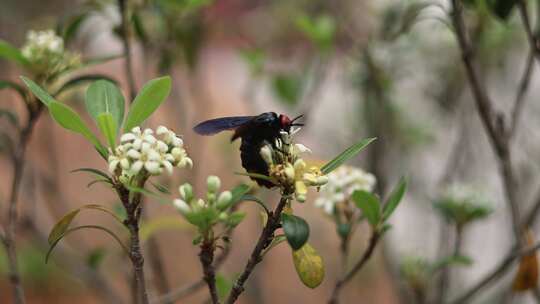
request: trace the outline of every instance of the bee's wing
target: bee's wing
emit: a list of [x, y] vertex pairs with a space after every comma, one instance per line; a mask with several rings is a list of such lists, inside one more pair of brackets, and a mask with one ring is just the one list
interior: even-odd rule
[[211, 135], [227, 130], [233, 130], [243, 125], [252, 120], [255, 116], [237, 116], [235, 117], [225, 117], [213, 119], [201, 122], [192, 129], [196, 132], [201, 135]]

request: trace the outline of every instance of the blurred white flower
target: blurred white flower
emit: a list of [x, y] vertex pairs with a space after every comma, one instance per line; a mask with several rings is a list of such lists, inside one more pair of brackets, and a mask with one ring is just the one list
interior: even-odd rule
[[36, 74], [43, 74], [48, 76], [53, 75], [74, 67], [80, 64], [80, 55], [69, 52], [64, 49], [64, 40], [52, 30], [36, 31], [30, 30], [27, 34], [25, 43], [21, 49], [21, 53], [30, 64], [28, 68]]
[[123, 134], [120, 138], [120, 145], [115, 148], [114, 151], [110, 151], [108, 160], [109, 164], [109, 171], [122, 177], [127, 180], [131, 177], [135, 176], [141, 173], [152, 175], [159, 175], [165, 171], [171, 175], [174, 167], [181, 167], [192, 166], [192, 161], [183, 147], [183, 141], [173, 132], [162, 126], [157, 128], [156, 137], [153, 130], [148, 128], [142, 131], [139, 126], [134, 128], [130, 132]]
[[341, 166], [326, 176], [328, 181], [321, 189], [319, 196], [315, 201], [315, 205], [323, 209], [327, 213], [333, 215], [336, 204], [343, 203], [350, 199], [352, 193], [356, 190], [363, 190], [368, 192], [372, 192], [376, 183], [375, 176], [358, 168], [346, 166]]

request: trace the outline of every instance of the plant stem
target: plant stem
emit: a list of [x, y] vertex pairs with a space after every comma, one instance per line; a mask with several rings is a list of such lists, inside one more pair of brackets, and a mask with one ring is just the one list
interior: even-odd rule
[[211, 298], [213, 304], [219, 304], [219, 300], [216, 286], [215, 269], [213, 265], [214, 255], [214, 243], [212, 239], [205, 238], [204, 242], [201, 244], [199, 256], [201, 264], [203, 269], [204, 279], [208, 286]]
[[9, 280], [13, 290], [13, 298], [15, 304], [25, 304], [24, 290], [22, 285], [17, 263], [16, 245], [15, 247], [18, 215], [18, 200], [21, 180], [23, 175], [26, 149], [36, 122], [42, 109], [42, 104], [36, 101], [36, 107], [32, 110], [29, 105], [29, 117], [27, 125], [19, 132], [19, 142], [13, 156], [14, 170], [10, 196], [5, 234], [2, 238], [7, 254], [9, 274]]
[[[137, 303], [145, 304], [149, 304], [144, 275], [144, 259], [141, 248], [139, 236], [139, 224], [142, 212], [141, 197], [141, 193], [134, 193], [132, 199], [130, 199], [130, 191], [126, 189], [123, 185], [119, 184], [116, 188], [127, 214], [127, 217], [123, 224], [128, 228], [130, 235], [130, 241], [129, 256], [134, 269], [135, 291], [134, 293], [137, 295]], [[145, 179], [140, 182], [138, 186], [143, 187], [144, 185]]]
[[132, 102], [136, 95], [136, 86], [133, 72], [132, 63], [132, 55], [130, 37], [129, 33], [130, 33], [129, 15], [128, 8], [128, 0], [118, 0], [118, 7], [121, 18], [121, 35], [123, 46], [123, 53], [125, 58], [125, 62], [124, 66], [126, 79], [128, 84], [129, 92], [129, 102]]
[[262, 261], [262, 253], [271, 243], [274, 237], [274, 233], [280, 226], [280, 219], [283, 209], [288, 202], [292, 191], [288, 189], [282, 196], [279, 203], [274, 211], [269, 214], [267, 222], [261, 234], [255, 247], [252, 252], [248, 261], [242, 273], [236, 281], [225, 303], [230, 304], [235, 303], [239, 296], [244, 290], [244, 285], [257, 264]]
[[371, 257], [378, 242], [381, 236], [377, 230], [373, 230], [369, 243], [368, 247], [363, 254], [359, 261], [355, 264], [351, 270], [345, 274], [342, 278], [337, 281], [335, 285], [331, 296], [328, 302], [330, 304], [339, 304], [339, 295], [341, 290], [345, 285], [347, 283], [354, 277], [356, 273], [360, 271], [366, 263]]

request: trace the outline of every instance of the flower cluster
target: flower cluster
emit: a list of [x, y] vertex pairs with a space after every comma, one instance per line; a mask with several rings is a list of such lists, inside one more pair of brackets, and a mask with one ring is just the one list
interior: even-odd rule
[[155, 132], [158, 138], [154, 135], [154, 131], [148, 128], [143, 131], [138, 127], [133, 128], [130, 132], [123, 134], [120, 139], [121, 144], [112, 150], [110, 148], [108, 160], [109, 166], [109, 171], [119, 177], [122, 182], [129, 183], [134, 176], [160, 175], [164, 170], [171, 175], [174, 167], [178, 167], [182, 168], [187, 166], [192, 167], [193, 165], [192, 160], [188, 157], [183, 145], [182, 139], [172, 131], [163, 126], [159, 126]]
[[32, 30], [27, 33], [26, 43], [21, 48], [22, 55], [30, 62], [29, 69], [37, 75], [51, 76], [80, 65], [80, 55], [65, 51], [63, 39], [55, 34], [54, 30], [38, 31], [32, 31]]
[[299, 129], [289, 132], [281, 132], [281, 138], [277, 139], [274, 145], [268, 144], [262, 147], [260, 151], [261, 156], [269, 166], [269, 177], [279, 186], [283, 189], [294, 189], [294, 196], [297, 201], [304, 202], [306, 198], [308, 187], [314, 187], [318, 188], [324, 185], [328, 182], [328, 178], [322, 173], [319, 167], [313, 166], [308, 167], [306, 163], [299, 155], [306, 152], [312, 152], [308, 148], [301, 144], [296, 144], [292, 143], [292, 137]]
[[461, 227], [473, 221], [485, 218], [493, 212], [488, 198], [471, 186], [460, 184], [454, 184], [445, 189], [439, 197], [435, 200], [434, 205], [435, 209], [445, 218], [449, 221], [454, 223]]
[[194, 196], [192, 186], [188, 183], [184, 184], [179, 187], [180, 198], [174, 200], [173, 204], [184, 217], [192, 224], [198, 227], [202, 234], [206, 232], [215, 224], [219, 222], [225, 223], [226, 226], [232, 228], [239, 224], [244, 217], [245, 213], [235, 212], [230, 212], [230, 208], [234, 202], [232, 194], [230, 191], [219, 192], [221, 185], [220, 179], [216, 176], [209, 176], [207, 179], [207, 189], [206, 200]]
[[350, 198], [354, 191], [359, 190], [363, 190], [368, 192], [372, 192], [376, 183], [375, 176], [360, 169], [346, 166], [342, 166], [337, 169], [328, 175], [328, 183], [321, 189], [319, 197], [316, 199], [315, 204], [318, 207], [323, 208], [325, 212], [331, 215], [335, 215], [335, 210], [337, 206], [341, 206], [349, 204]]

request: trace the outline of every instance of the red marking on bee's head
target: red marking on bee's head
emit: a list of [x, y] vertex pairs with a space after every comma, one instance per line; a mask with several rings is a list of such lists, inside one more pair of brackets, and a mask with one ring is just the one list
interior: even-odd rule
[[279, 118], [280, 124], [280, 126], [284, 129], [288, 129], [291, 125], [292, 121], [291, 120], [288, 116], [281, 114], [280, 114]]

